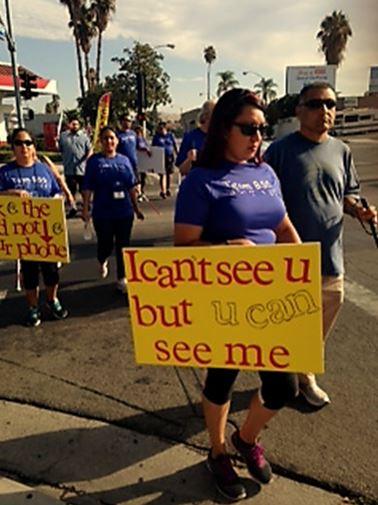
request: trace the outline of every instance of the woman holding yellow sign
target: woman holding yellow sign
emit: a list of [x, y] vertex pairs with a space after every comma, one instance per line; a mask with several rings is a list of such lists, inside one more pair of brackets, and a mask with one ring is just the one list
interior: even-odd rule
[[[0, 172], [0, 194], [18, 196], [22, 198], [39, 197], [53, 197], [61, 194], [61, 190], [53, 174], [47, 165], [37, 160], [36, 154], [35, 143], [30, 133], [26, 129], [20, 128], [13, 131], [11, 142], [16, 159], [3, 167]], [[35, 327], [41, 324], [41, 313], [38, 305], [39, 299], [39, 270], [41, 270], [46, 289], [47, 305], [54, 319], [65, 319], [69, 312], [62, 306], [57, 296], [59, 276], [57, 263], [41, 261], [21, 261], [21, 268], [23, 283], [29, 308], [25, 325]]]
[[[252, 92], [245, 89], [232, 89], [221, 97], [214, 108], [205, 144], [198, 163], [198, 167], [191, 170], [182, 184], [177, 198], [175, 218], [175, 246], [219, 245], [223, 244], [245, 246], [273, 244], [277, 242], [299, 243], [300, 239], [287, 214], [282, 198], [279, 182], [273, 170], [261, 160], [260, 151], [266, 125], [263, 102]], [[264, 450], [259, 441], [259, 436], [265, 425], [286, 403], [298, 394], [297, 374], [278, 372], [259, 372], [262, 385], [259, 393], [253, 397], [245, 420], [241, 427], [232, 434], [232, 442], [237, 451], [244, 458], [251, 476], [263, 483], [269, 483], [272, 475], [271, 467], [264, 457]], [[207, 465], [214, 478], [217, 488], [223, 495], [232, 500], [244, 499], [247, 495], [246, 489], [234, 469], [226, 449], [225, 433], [232, 388], [239, 370], [209, 368], [203, 393], [203, 408], [211, 445]]]

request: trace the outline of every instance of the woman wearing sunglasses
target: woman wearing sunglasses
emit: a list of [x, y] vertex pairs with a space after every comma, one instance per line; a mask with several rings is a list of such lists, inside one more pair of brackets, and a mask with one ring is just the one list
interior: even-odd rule
[[[53, 174], [47, 165], [37, 160], [34, 140], [26, 129], [20, 128], [13, 131], [11, 142], [15, 156], [15, 160], [4, 166], [0, 171], [0, 194], [18, 196], [23, 198], [38, 197], [53, 197], [61, 194], [60, 188]], [[47, 306], [54, 319], [65, 319], [69, 313], [63, 308], [57, 296], [59, 279], [57, 263], [32, 261], [21, 261], [21, 268], [23, 283], [26, 293], [26, 297], [29, 308], [26, 319], [26, 325], [35, 327], [41, 324], [41, 313], [39, 307], [39, 271], [41, 271], [46, 288]]]
[[[197, 167], [191, 170], [182, 184], [177, 199], [175, 217], [175, 246], [197, 246], [227, 244], [246, 246], [258, 244], [273, 244], [277, 242], [300, 242], [299, 237], [287, 215], [281, 194], [279, 182], [271, 167], [261, 161], [260, 150], [265, 128], [264, 106], [255, 94], [245, 89], [232, 89], [224, 94], [215, 105], [210, 123], [206, 141]], [[244, 459], [251, 475], [262, 483], [268, 483], [271, 478], [271, 467], [264, 457], [264, 450], [259, 441], [260, 434], [265, 425], [286, 403], [298, 394], [297, 374], [273, 372], [259, 372], [262, 385], [259, 393], [253, 396], [245, 421], [232, 435], [232, 443]], [[211, 446], [207, 461], [208, 468], [212, 474], [217, 488], [223, 495], [232, 500], [246, 498], [246, 489], [233, 468], [225, 443], [225, 432], [232, 388], [239, 370], [209, 368], [203, 392], [203, 408]]]
[[111, 126], [105, 126], [100, 132], [101, 152], [93, 155], [88, 159], [83, 184], [83, 220], [88, 223], [90, 219], [89, 204], [93, 193], [93, 202], [92, 217], [97, 239], [97, 257], [100, 267], [100, 276], [105, 279], [108, 275], [108, 259], [112, 252], [115, 243], [117, 270], [117, 289], [124, 293], [126, 292], [126, 282], [122, 252], [122, 248], [129, 245], [132, 228], [135, 214], [137, 218], [143, 220], [144, 216], [138, 207], [137, 199], [138, 193], [136, 176], [129, 160], [126, 156], [117, 153], [118, 139], [116, 131]]

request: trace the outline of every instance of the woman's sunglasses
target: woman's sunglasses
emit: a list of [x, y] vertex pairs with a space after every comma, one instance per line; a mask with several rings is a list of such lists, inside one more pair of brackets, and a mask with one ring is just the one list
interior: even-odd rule
[[28, 147], [32, 146], [35, 143], [31, 140], [24, 140], [16, 139], [14, 142], [14, 146], [15, 146], [19, 147], [24, 145]]
[[243, 135], [246, 136], [253, 136], [257, 134], [258, 131], [263, 137], [266, 134], [267, 130], [267, 125], [265, 124], [258, 125], [254, 124], [242, 123], [233, 123], [233, 125], [238, 127]]
[[311, 99], [301, 104], [303, 105], [307, 108], [315, 110], [323, 108], [324, 106], [329, 110], [330, 110], [336, 107], [336, 101], [332, 99]]

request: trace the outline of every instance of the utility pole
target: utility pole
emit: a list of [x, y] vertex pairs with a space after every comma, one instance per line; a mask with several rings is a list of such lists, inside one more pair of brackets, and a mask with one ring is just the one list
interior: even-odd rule
[[8, 45], [8, 49], [10, 53], [14, 87], [16, 105], [16, 109], [18, 121], [18, 126], [23, 128], [23, 121], [21, 109], [20, 91], [18, 74], [18, 70], [16, 60], [16, 50], [15, 43], [13, 38], [12, 29], [12, 25], [10, 9], [9, 0], [5, 0], [5, 4], [7, 21], [7, 28], [5, 25], [0, 14], [0, 23], [4, 28], [4, 30]]

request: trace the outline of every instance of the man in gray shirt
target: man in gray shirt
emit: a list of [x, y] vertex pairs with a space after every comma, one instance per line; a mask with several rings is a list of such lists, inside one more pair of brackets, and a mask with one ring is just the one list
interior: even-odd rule
[[[59, 148], [62, 154], [65, 178], [69, 189], [74, 197], [74, 199], [78, 191], [81, 193], [83, 180], [85, 172], [86, 161], [92, 153], [91, 144], [89, 139], [85, 132], [80, 129], [80, 122], [76, 119], [70, 120], [70, 122], [67, 130], [62, 133], [59, 140]], [[74, 206], [69, 213], [71, 217], [76, 214], [76, 209]]]
[[[321, 242], [321, 252], [323, 315], [323, 335], [325, 340], [330, 332], [343, 302], [344, 292], [343, 276], [344, 272], [342, 237], [344, 212], [362, 221], [377, 220], [377, 213], [374, 207], [365, 210], [360, 203], [359, 192], [360, 186], [350, 149], [346, 144], [328, 134], [334, 123], [336, 111], [336, 94], [328, 83], [320, 82], [305, 86], [300, 93], [296, 112], [301, 127], [298, 131], [274, 142], [263, 155], [265, 159], [275, 170], [280, 180], [284, 199], [288, 213], [303, 242]], [[319, 407], [330, 402], [329, 395], [317, 385], [314, 374], [299, 374], [299, 390], [310, 404]]]

